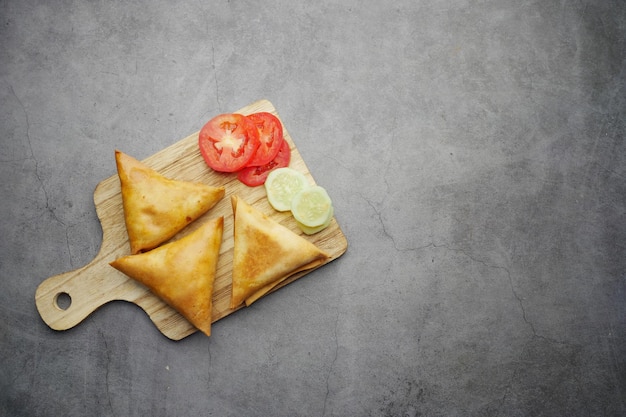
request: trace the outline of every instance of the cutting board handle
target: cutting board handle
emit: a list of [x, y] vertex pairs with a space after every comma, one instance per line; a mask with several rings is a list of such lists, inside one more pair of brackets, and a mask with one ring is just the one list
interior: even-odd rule
[[146, 289], [132, 280], [128, 280], [125, 276], [114, 269], [103, 259], [98, 257], [89, 264], [79, 269], [50, 277], [41, 283], [36, 291], [35, 297], [36, 305], [41, 317], [48, 326], [56, 330], [66, 330], [77, 325], [99, 307], [113, 300], [123, 300], [132, 302], [141, 306], [141, 295], [146, 293]]

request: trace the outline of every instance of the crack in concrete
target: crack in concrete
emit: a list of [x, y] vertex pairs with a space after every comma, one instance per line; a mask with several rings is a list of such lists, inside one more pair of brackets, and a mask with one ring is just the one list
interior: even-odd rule
[[373, 210], [381, 226], [383, 235], [389, 239], [397, 252], [413, 252], [422, 250], [430, 247], [435, 248], [441, 248], [462, 254], [472, 261], [480, 264], [488, 268], [501, 270], [505, 272], [513, 295], [519, 305], [522, 315], [523, 320], [531, 330], [533, 337], [546, 338], [543, 336], [538, 335], [533, 323], [528, 318], [522, 297], [518, 293], [515, 288], [512, 276], [509, 268], [499, 265], [495, 265], [473, 256], [463, 249], [451, 247], [449, 244], [437, 244], [433, 242], [417, 247], [400, 248], [396, 242], [394, 237], [387, 229], [380, 210], [376, 207], [372, 201], [361, 194], [359, 195]]
[[427, 248], [441, 248], [462, 254], [472, 261], [480, 264], [488, 268], [501, 270], [505, 272], [511, 291], [521, 310], [523, 320], [530, 330], [533, 338], [539, 338], [547, 341], [551, 343], [556, 343], [561, 344], [561, 341], [538, 334], [537, 330], [532, 322], [529, 318], [523, 301], [523, 297], [516, 291], [512, 275], [509, 268], [501, 265], [496, 265], [475, 257], [470, 254], [465, 250], [460, 248], [455, 248], [447, 244], [437, 244], [433, 242], [420, 246], [403, 248], [399, 247], [393, 235], [387, 229], [381, 212], [372, 201], [361, 194], [359, 195], [373, 210], [381, 226], [383, 235], [390, 240], [393, 245], [395, 250], [399, 252], [413, 252], [420, 251]]
[[44, 179], [40, 171], [39, 162], [35, 156], [30, 133], [31, 125], [29, 115], [25, 106], [20, 98], [15, 91], [12, 85], [9, 85], [9, 89], [11, 93], [15, 98], [23, 112], [26, 126], [26, 139], [29, 155], [24, 160], [32, 160], [34, 163], [34, 174], [39, 184], [44, 196], [45, 203], [44, 205], [45, 213], [49, 213], [52, 218], [59, 224], [65, 228], [66, 247], [70, 264], [73, 267], [69, 238], [69, 228], [56, 214], [54, 209], [50, 203], [50, 197], [47, 189], [45, 185]]
[[476, 258], [468, 253], [466, 250], [458, 248], [453, 248], [446, 244], [437, 245], [433, 244], [434, 248], [442, 247], [448, 250], [462, 254], [474, 262], [476, 262], [488, 268], [501, 270], [505, 272], [513, 295], [520, 307], [522, 314], [523, 321], [528, 325], [533, 335], [537, 336], [537, 333], [532, 322], [528, 319], [522, 298], [517, 292], [514, 285], [510, 270], [504, 266], [491, 264], [481, 259]]
[[9, 85], [10, 91], [17, 101], [24, 114], [26, 126], [26, 139], [30, 155], [29, 159], [33, 161], [35, 165], [34, 173], [44, 194], [45, 201], [45, 205], [44, 207], [59, 224], [66, 226], [62, 220], [58, 218], [54, 210], [50, 205], [48, 193], [39, 168], [39, 162], [35, 156], [32, 144], [30, 132], [31, 126], [29, 115], [22, 101], [16, 93], [13, 86]]
[[516, 292], [510, 269], [504, 266], [491, 264], [481, 259], [479, 259], [471, 255], [464, 250], [459, 248], [453, 248], [446, 244], [439, 245], [432, 243], [432, 248], [444, 248], [444, 249], [462, 254], [472, 261], [480, 264], [488, 268], [505, 271], [511, 291], [519, 306], [522, 314], [522, 318], [524, 322], [529, 328], [532, 334], [530, 339], [526, 342], [520, 352], [518, 359], [519, 365], [513, 371], [508, 384], [504, 387], [504, 391], [502, 397], [499, 402], [500, 410], [504, 407], [506, 400], [512, 389], [512, 383], [516, 378], [522, 366], [522, 358], [531, 342], [538, 337], [536, 330], [532, 322], [528, 319], [522, 297]]
[[[537, 331], [533, 322], [529, 319], [524, 302], [523, 298], [518, 292], [515, 287], [513, 277], [509, 268], [505, 266], [493, 264], [484, 260], [477, 258], [464, 249], [452, 247], [448, 244], [437, 244], [433, 242], [420, 246], [403, 248], [399, 247], [393, 235], [387, 229], [381, 212], [372, 201], [361, 194], [359, 195], [373, 210], [381, 226], [383, 235], [391, 241], [396, 251], [401, 252], [414, 252], [423, 250], [429, 248], [442, 248], [449, 251], [460, 253], [472, 261], [480, 264], [488, 268], [504, 271], [512, 294], [519, 306], [524, 323], [528, 326], [532, 335], [528, 343], [536, 339], [541, 339], [551, 343], [561, 344], [565, 343], [558, 340], [541, 335]], [[522, 354], [526, 349], [527, 343], [522, 351]]]
[[[362, 193], [358, 193], [359, 198], [360, 197], [373, 209], [378, 222], [381, 226], [383, 236], [390, 240], [394, 248], [398, 252], [412, 252], [421, 250], [430, 247], [438, 247], [431, 242], [421, 246], [401, 248], [397, 243], [395, 238], [392, 233], [388, 231], [386, 226], [385, 221], [382, 216], [382, 210], [376, 207], [375, 203], [372, 202], [369, 198], [365, 197]], [[384, 203], [385, 200], [383, 199], [380, 204]], [[433, 236], [428, 235], [429, 239]]]
[[518, 361], [519, 365], [514, 369], [510, 379], [510, 383], [504, 387], [504, 392], [500, 401], [500, 408], [504, 407], [505, 402], [513, 387], [512, 381], [515, 381], [521, 369], [523, 369], [523, 363], [522, 359], [533, 341], [539, 339], [544, 340], [549, 343], [553, 343], [562, 344], [563, 342], [538, 334], [534, 324], [529, 318], [525, 307], [523, 298], [518, 292], [515, 287], [513, 277], [509, 268], [505, 266], [493, 264], [482, 259], [477, 258], [461, 248], [455, 248], [447, 244], [437, 244], [432, 241], [430, 243], [417, 247], [400, 248], [397, 243], [393, 235], [387, 229], [381, 212], [372, 201], [359, 194], [374, 211], [378, 221], [381, 225], [383, 235], [390, 240], [393, 245], [395, 250], [399, 252], [415, 252], [430, 248], [436, 249], [440, 248], [462, 254], [473, 262], [478, 263], [488, 268], [503, 271], [506, 275], [507, 280], [512, 294], [519, 306], [521, 313], [522, 319], [531, 332], [531, 336], [521, 350]]
[[531, 337], [523, 346], [518, 357], [518, 365], [514, 369], [507, 385], [504, 386], [504, 392], [499, 402], [500, 409], [505, 409], [505, 404], [509, 395], [513, 392], [513, 383], [518, 377], [521, 370], [526, 368], [523, 358], [530, 347], [531, 343], [538, 339], [543, 340], [551, 344], [556, 344], [561, 345], [570, 346], [571, 344], [553, 339], [543, 336], [534, 333]]
[[397, 245], [394, 238], [387, 230], [384, 219], [383, 221], [381, 210], [377, 208], [371, 200], [360, 193], [357, 194], [374, 210], [374, 212], [381, 226], [383, 234], [386, 237], [391, 241], [396, 251], [402, 251]]
[[[324, 158], [326, 158], [335, 162], [335, 165], [342, 168], [344, 170], [349, 173], [351, 172], [350, 167], [346, 165], [340, 160], [334, 156], [332, 155], [325, 155]], [[337, 175], [338, 173], [336, 170], [336, 166], [333, 172], [333, 175]], [[364, 198], [360, 193], [359, 195]]]
[[532, 334], [531, 340], [537, 338], [555, 344], [568, 344], [562, 341], [539, 334], [531, 320], [527, 317], [526, 307], [524, 306], [523, 299], [518, 293], [515, 288], [511, 272], [507, 267], [499, 265], [495, 265], [486, 261], [477, 258], [471, 255], [464, 249], [450, 247], [448, 244], [442, 244], [438, 245], [433, 243], [432, 248], [444, 248], [451, 251], [461, 253], [469, 259], [473, 261], [481, 264], [488, 268], [503, 270], [506, 274], [512, 294], [518, 303], [521, 311], [523, 320], [528, 326]]
[[476, 258], [463, 249], [450, 247], [448, 244], [438, 244], [431, 243], [432, 248], [441, 248], [462, 254], [471, 260], [492, 269], [503, 270], [506, 274], [511, 291], [519, 306], [522, 314], [522, 319], [531, 331], [531, 336], [523, 346], [518, 357], [518, 364], [513, 371], [508, 384], [504, 386], [504, 392], [499, 402], [501, 410], [504, 408], [507, 397], [511, 394], [513, 387], [513, 382], [518, 377], [519, 373], [524, 367], [523, 362], [523, 358], [530, 346], [534, 341], [539, 339], [551, 344], [568, 345], [568, 343], [544, 336], [539, 334], [531, 320], [527, 316], [526, 307], [524, 306], [523, 299], [518, 293], [515, 288], [511, 272], [509, 268], [499, 265], [495, 265], [481, 259]]

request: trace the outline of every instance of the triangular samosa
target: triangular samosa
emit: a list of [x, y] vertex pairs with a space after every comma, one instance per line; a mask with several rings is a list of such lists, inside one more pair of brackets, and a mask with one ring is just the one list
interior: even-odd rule
[[148, 252], [122, 257], [110, 263], [115, 268], [146, 286], [156, 295], [176, 310], [192, 324], [208, 336], [210, 335], [212, 318], [212, 303], [213, 289], [223, 232], [223, 217], [218, 217], [203, 224], [194, 231], [176, 241], [170, 242]]
[[248, 306], [271, 290], [294, 273], [316, 267], [323, 264], [330, 256], [310, 242], [251, 206], [240, 198], [232, 195], [232, 202], [234, 217], [234, 245], [231, 308], [236, 308], [244, 302]]
[[215, 187], [200, 183], [171, 179], [166, 177], [137, 160], [116, 149], [115, 154], [118, 173], [120, 180], [125, 222], [132, 254], [150, 250], [171, 238], [178, 232], [212, 208], [225, 194], [225, 187]]

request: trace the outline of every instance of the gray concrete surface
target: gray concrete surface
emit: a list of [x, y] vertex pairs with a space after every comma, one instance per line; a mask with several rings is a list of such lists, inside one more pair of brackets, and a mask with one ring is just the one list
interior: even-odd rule
[[[0, 279], [0, 416], [626, 416], [626, 284], [625, 3], [619, 0], [529, 1], [524, 0], [356, 1], [66, 1], [0, 0]], [[335, 204], [335, 214], [350, 244], [345, 256], [260, 302], [215, 324], [210, 339], [198, 333], [176, 343], [162, 336], [139, 308], [125, 302], [111, 302], [70, 331], [54, 332], [39, 318], [34, 301], [35, 288], [47, 277], [83, 266], [96, 256], [102, 235], [91, 198], [97, 183], [115, 173], [113, 150], [119, 147], [141, 159], [198, 130], [212, 115], [235, 110], [261, 98], [269, 99], [279, 111], [317, 182], [327, 188]]]

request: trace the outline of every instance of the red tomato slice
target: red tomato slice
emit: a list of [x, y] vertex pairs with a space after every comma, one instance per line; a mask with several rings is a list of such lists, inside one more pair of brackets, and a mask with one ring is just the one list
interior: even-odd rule
[[262, 166], [250, 166], [245, 168], [238, 173], [238, 179], [246, 185], [251, 187], [263, 185], [269, 173], [273, 170], [280, 167], [285, 167], [289, 165], [291, 153], [289, 145], [284, 139], [283, 142], [276, 156], [272, 161]]
[[261, 166], [269, 163], [276, 157], [284, 141], [283, 134], [283, 128], [281, 123], [277, 117], [270, 113], [266, 112], [258, 112], [247, 116], [255, 125], [259, 133], [260, 145], [254, 156], [248, 164], [248, 166]]
[[257, 128], [247, 117], [240, 114], [221, 114], [208, 121], [199, 132], [199, 149], [208, 166], [216, 171], [225, 172], [235, 172], [246, 166], [253, 157], [260, 144]]

